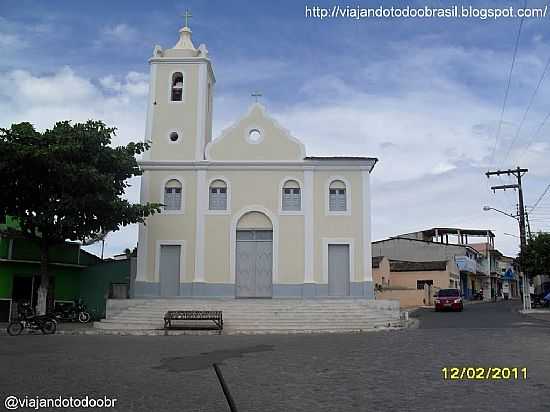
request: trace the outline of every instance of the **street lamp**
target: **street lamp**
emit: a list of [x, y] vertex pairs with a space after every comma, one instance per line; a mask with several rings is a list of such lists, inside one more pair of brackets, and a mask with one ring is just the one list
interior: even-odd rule
[[511, 214], [495, 208], [488, 206], [483, 206], [483, 211], [488, 211], [493, 210], [500, 213], [517, 220], [519, 219], [518, 216], [514, 215]]
[[[483, 211], [488, 211], [493, 210], [500, 213], [512, 218], [519, 222], [520, 230], [520, 243], [521, 255], [523, 255], [525, 248], [525, 228], [522, 223], [523, 223], [519, 216], [514, 215], [492, 207], [488, 206], [483, 206]], [[522, 274], [523, 280], [523, 306], [524, 310], [531, 310], [531, 303], [529, 290], [529, 286], [526, 275], [520, 266], [520, 274]]]

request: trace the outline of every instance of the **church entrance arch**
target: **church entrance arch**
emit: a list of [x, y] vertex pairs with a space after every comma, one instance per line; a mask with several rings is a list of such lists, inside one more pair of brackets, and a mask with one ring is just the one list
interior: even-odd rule
[[273, 226], [271, 221], [264, 213], [253, 211], [245, 214], [239, 219], [236, 229], [236, 236], [235, 261], [236, 265], [235, 276], [236, 298], [271, 298], [273, 294]]

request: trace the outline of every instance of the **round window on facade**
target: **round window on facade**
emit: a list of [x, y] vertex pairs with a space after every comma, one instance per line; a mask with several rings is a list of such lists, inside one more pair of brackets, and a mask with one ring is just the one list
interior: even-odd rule
[[249, 132], [248, 137], [249, 141], [253, 143], [257, 143], [261, 141], [262, 137], [260, 130], [256, 129], [251, 129]]
[[174, 143], [178, 142], [179, 138], [179, 136], [177, 132], [174, 131], [169, 134], [169, 138], [172, 143]]

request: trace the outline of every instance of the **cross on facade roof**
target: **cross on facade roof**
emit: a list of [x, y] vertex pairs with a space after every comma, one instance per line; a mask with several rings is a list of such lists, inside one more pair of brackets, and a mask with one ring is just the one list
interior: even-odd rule
[[185, 14], [183, 15], [185, 19], [185, 27], [189, 27], [188, 24], [188, 19], [192, 17], [192, 15], [190, 11], [188, 10], [190, 9], [186, 9]]
[[263, 96], [262, 95], [262, 94], [258, 92], [254, 92], [250, 95], [255, 98], [255, 102], [258, 103], [258, 98]]

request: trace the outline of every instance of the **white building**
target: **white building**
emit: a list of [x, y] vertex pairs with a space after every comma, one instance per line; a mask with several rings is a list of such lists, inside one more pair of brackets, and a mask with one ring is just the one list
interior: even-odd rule
[[255, 103], [245, 115], [212, 141], [213, 97], [215, 78], [205, 45], [195, 48], [191, 40], [191, 30], [185, 26], [180, 32], [180, 39], [173, 48], [164, 50], [157, 46], [150, 61], [150, 91], [145, 138], [153, 143], [141, 163], [142, 170], [141, 203], [158, 202], [164, 204], [163, 212], [150, 217], [139, 229], [138, 268], [134, 291], [135, 297], [170, 296], [284, 297], [359, 296], [373, 298], [371, 259], [370, 174], [377, 159], [365, 157], [307, 157], [303, 144], [269, 116], [261, 105]]

